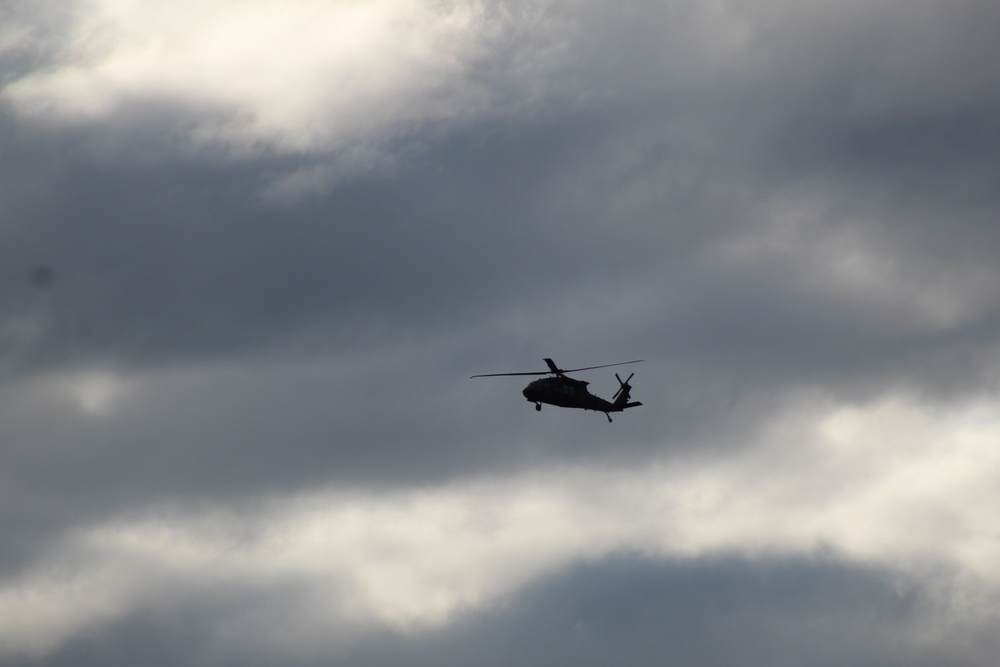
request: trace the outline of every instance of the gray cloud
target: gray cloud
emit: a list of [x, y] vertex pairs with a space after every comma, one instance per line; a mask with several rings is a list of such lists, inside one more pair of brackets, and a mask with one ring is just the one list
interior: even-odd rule
[[[496, 608], [466, 619], [442, 631], [382, 634], [358, 628], [344, 649], [344, 658], [356, 664], [507, 664], [511, 661], [565, 665], [617, 663], [631, 666], [662, 664], [664, 659], [694, 664], [723, 664], [746, 659], [782, 665], [806, 662], [822, 665], [873, 663], [892, 665], [985, 664], [996, 647], [985, 622], [974, 622], [954, 634], [941, 632], [942, 608], [926, 597], [926, 592], [885, 572], [849, 567], [834, 562], [801, 560], [757, 563], [739, 559], [715, 559], [703, 562], [661, 562], [624, 555], [576, 566], [548, 578]], [[215, 625], [219, 616], [247, 618], [281, 604], [280, 598], [265, 591], [258, 597], [206, 597], [181, 617], [140, 614], [97, 636], [78, 640], [50, 658], [47, 664], [107, 664], [138, 657], [154, 665], [196, 661], [215, 665], [235, 659], [249, 665], [270, 664], [274, 656], [242, 651], [238, 637]], [[291, 651], [281, 656], [292, 664], [326, 664], [326, 657]]]
[[[339, 53], [303, 34], [299, 51], [281, 33], [259, 33], [301, 59], [260, 70], [258, 80], [222, 79], [219, 62], [184, 70], [177, 34], [162, 27], [163, 51], [142, 51], [144, 22], [110, 0], [89, 7], [19, 6], [0, 34], [0, 226], [0, 439], [2, 443], [0, 573], [11, 583], [68, 533], [160, 505], [252, 506], [258, 499], [334, 488], [395, 490], [567, 465], [615, 466], [744, 452], [807, 405], [866, 407], [896, 396], [941, 410], [990, 399], [999, 387], [998, 152], [997, 3], [971, 0], [951, 4], [767, 2], [738, 7], [684, 1], [622, 9], [557, 3], [524, 15], [499, 7], [370, 5], [371, 44], [399, 44], [371, 62], [373, 80], [352, 76], [369, 51]], [[537, 416], [521, 398], [519, 379], [467, 380], [472, 373], [535, 370], [548, 355], [566, 367], [645, 357], [634, 384], [644, 407], [607, 425], [600, 416], [547, 409]], [[527, 593], [508, 609], [416, 641], [375, 634], [357, 655], [376, 664], [412, 650], [420, 657], [461, 656], [467, 636], [517, 641], [550, 602]], [[153, 614], [124, 619], [105, 638], [64, 647], [51, 660], [97, 660], [118, 651], [161, 647], [174, 620]], [[850, 587], [870, 575], [814, 568], [798, 574], [817, 588], [838, 577], [861, 597], [842, 604], [881, 610], [908, 629], [920, 604]], [[645, 610], [619, 635], [600, 617], [598, 638], [566, 645], [553, 661], [613, 653], [628, 632], [660, 657]], [[562, 605], [577, 589], [614, 597], [591, 582], [605, 567], [623, 577], [662, 574], [656, 565], [627, 560], [567, 574], [545, 591]], [[851, 625], [868, 657], [912, 665], [918, 652]], [[94, 10], [121, 49], [74, 52]], [[191, 31], [211, 43], [224, 19], [257, 20], [223, 2]], [[196, 603], [205, 619], [238, 614], [246, 592], [234, 591], [232, 601]], [[941, 641], [942, 657], [982, 665], [982, 654]], [[793, 613], [779, 603], [775, 616], [755, 619], [768, 639]], [[610, 395], [616, 387], [609, 370], [587, 375], [596, 394]], [[721, 661], [708, 644], [690, 643], [689, 656]], [[201, 627], [173, 625], [181, 636], [205, 642]], [[764, 608], [779, 592], [765, 586], [753, 592]], [[730, 588], [754, 584], [744, 568]], [[828, 647], [831, 664], [855, 659]], [[722, 606], [742, 609], [733, 589]]]

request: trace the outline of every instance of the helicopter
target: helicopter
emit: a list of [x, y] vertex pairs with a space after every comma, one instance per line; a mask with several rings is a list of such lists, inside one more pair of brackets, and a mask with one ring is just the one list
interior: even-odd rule
[[552, 376], [532, 381], [521, 391], [526, 400], [535, 404], [536, 411], [540, 411], [543, 403], [563, 407], [603, 412], [610, 423], [612, 419], [609, 413], [621, 411], [642, 405], [639, 401], [629, 401], [631, 388], [629, 383], [635, 373], [630, 374], [624, 381], [615, 373], [620, 386], [610, 401], [591, 394], [586, 389], [588, 382], [567, 377], [566, 373], [637, 363], [644, 360], [636, 360], [603, 365], [571, 369], [560, 369], [551, 358], [544, 358], [549, 370], [535, 372], [501, 373], [473, 375], [469, 379], [481, 377], [548, 375]]

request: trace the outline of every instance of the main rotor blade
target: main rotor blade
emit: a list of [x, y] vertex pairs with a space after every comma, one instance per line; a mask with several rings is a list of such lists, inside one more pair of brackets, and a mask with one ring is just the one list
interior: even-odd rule
[[601, 368], [630, 364], [642, 362], [645, 360], [633, 360], [631, 361], [621, 362], [617, 363], [595, 366], [572, 369], [560, 369], [560, 372], [565, 373], [577, 372], [582, 371]]
[[618, 363], [571, 369], [558, 369], [554, 371], [526, 372], [506, 373], [482, 374], [470, 376], [470, 379], [478, 377], [520, 376], [556, 375], [575, 372], [602, 368], [643, 362], [645, 360], [633, 360]]

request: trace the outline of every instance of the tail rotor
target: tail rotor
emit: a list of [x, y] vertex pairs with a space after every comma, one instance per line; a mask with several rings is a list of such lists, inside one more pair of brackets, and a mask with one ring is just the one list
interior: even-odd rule
[[615, 376], [618, 381], [620, 386], [612, 398], [612, 401], [617, 403], [620, 402], [623, 404], [627, 403], [630, 397], [631, 387], [629, 383], [635, 373], [630, 374], [624, 382], [616, 372]]

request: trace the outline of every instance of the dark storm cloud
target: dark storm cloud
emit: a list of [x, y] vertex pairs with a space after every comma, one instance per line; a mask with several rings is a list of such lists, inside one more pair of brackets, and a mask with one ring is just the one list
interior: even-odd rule
[[[441, 630], [385, 634], [358, 627], [344, 649], [344, 659], [354, 664], [373, 665], [504, 665], [508, 664], [593, 665], [731, 664], [740, 661], [773, 664], [985, 665], [997, 647], [984, 622], [974, 622], [951, 635], [940, 637], [943, 608], [922, 588], [883, 571], [850, 567], [833, 562], [803, 560], [758, 562], [737, 559], [667, 562], [617, 555], [601, 561], [576, 566], [542, 580], [496, 608], [471, 616]], [[231, 640], [239, 634], [215, 624], [219, 615], [246, 619], [282, 602], [279, 595], [204, 598], [183, 614], [139, 614], [101, 633], [72, 642], [45, 663], [52, 665], [108, 664], [125, 655], [151, 665], [187, 663], [226, 664], [235, 658], [245, 665], [271, 664], [273, 655], [247, 652]], [[327, 664], [327, 659], [294, 649], [281, 655], [286, 664]]]
[[[922, 599], [920, 589], [893, 583], [891, 575], [829, 563], [802, 561], [751, 562], [725, 559], [671, 563], [621, 556], [569, 569], [518, 596], [509, 607], [459, 625], [453, 636], [429, 643], [438, 651], [425, 658], [429, 664], [439, 656], [463, 663], [500, 664], [512, 660], [523, 663], [597, 665], [612, 663], [628, 665], [685, 664], [730, 664], [738, 662], [777, 664], [929, 664], [955, 659], [975, 664], [987, 654], [992, 643], [981, 627], [962, 641], [937, 646], [926, 656], [921, 634], [939, 611]], [[379, 660], [382, 665], [407, 652], [403, 646], [399, 654]]]
[[[13, 194], [14, 240], [4, 247], [11, 267], [28, 257], [42, 258], [66, 279], [43, 308], [28, 284], [7, 283], [10, 299], [49, 317], [30, 356], [21, 351], [21, 363], [85, 364], [96, 360], [142, 365], [225, 355], [318, 325], [333, 333], [365, 317], [403, 334], [430, 320], [449, 326], [467, 322], [495, 299], [576, 279], [585, 267], [566, 261], [567, 275], [550, 275], [545, 266], [560, 257], [535, 205], [554, 166], [538, 167], [536, 158], [566, 139], [557, 135], [529, 149], [527, 141], [468, 149], [455, 141], [400, 168], [391, 175], [362, 176], [324, 196], [288, 206], [260, 201], [261, 175], [249, 169], [215, 169], [188, 162], [149, 166], [92, 164], [68, 157], [47, 172], [48, 183], [62, 194], [56, 199]], [[568, 254], [578, 245], [567, 238]]]
[[[870, 197], [899, 199], [894, 192], [868, 193], [835, 183], [832, 219], [810, 221], [835, 230], [806, 233], [800, 255], [766, 265], [724, 266], [705, 258], [719, 238], [775, 234], [747, 196], [712, 193], [738, 176], [722, 174], [683, 193], [668, 183], [683, 168], [700, 169], [695, 161], [662, 163], [676, 148], [665, 144], [646, 151], [661, 158], [638, 156], [643, 180], [659, 174], [667, 185], [663, 192], [643, 192], [643, 184], [596, 182], [593, 195], [572, 194], [566, 184], [589, 177], [587, 165], [615, 159], [601, 148], [630, 133], [611, 124], [570, 120], [568, 128], [536, 127], [521, 138], [500, 137], [469, 150], [458, 139], [393, 172], [392, 178], [370, 175], [302, 205], [260, 204], [251, 172], [224, 172], [185, 164], [154, 168], [59, 168], [49, 182], [67, 182], [61, 200], [32, 207], [43, 222], [27, 222], [6, 248], [12, 268], [40, 257], [66, 278], [43, 299], [27, 281], [8, 281], [9, 298], [39, 325], [30, 349], [17, 348], [19, 363], [84, 364], [96, 361], [144, 365], [238, 353], [310, 330], [350, 333], [356, 323], [381, 325], [387, 335], [468, 325], [494, 308], [558, 298], [604, 289], [627, 300], [639, 285], [662, 284], [649, 308], [659, 327], [695, 328], [689, 336], [704, 345], [704, 334], [721, 339], [712, 354], [742, 353], [724, 342], [753, 345], [754, 329], [794, 341], [813, 341], [829, 355], [832, 343], [848, 354], [861, 351], [853, 339], [890, 339], [916, 331], [885, 331], [885, 326], [908, 327], [865, 317], [878, 305], [813, 271], [816, 254], [837, 232], [858, 235], [906, 279], [934, 281], [936, 273], [993, 272], [986, 263], [992, 230], [980, 210], [991, 210], [991, 199], [967, 202], [970, 211], [951, 211], [951, 231], [941, 235], [932, 223], [945, 213], [940, 198], [893, 209], [891, 218], [882, 218], [892, 202], [867, 203]], [[635, 210], [614, 211], [637, 188]], [[982, 261], [954, 268], [955, 254]], [[61, 219], [58, 235], [43, 219]], [[572, 143], [586, 136], [590, 148], [582, 150]], [[555, 325], [553, 314], [539, 322], [540, 327]]]

